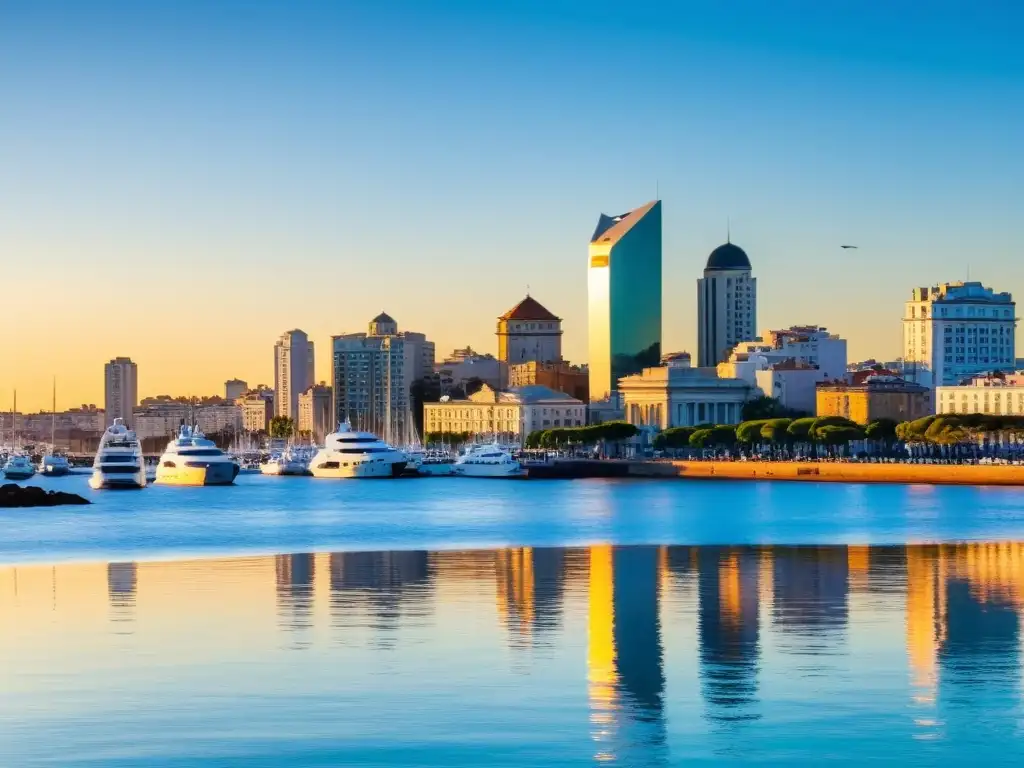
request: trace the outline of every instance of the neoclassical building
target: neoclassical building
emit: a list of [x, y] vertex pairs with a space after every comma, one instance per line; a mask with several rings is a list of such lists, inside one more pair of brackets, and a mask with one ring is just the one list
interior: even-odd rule
[[463, 400], [446, 400], [441, 402], [424, 404], [424, 432], [429, 433], [458, 433], [467, 432], [475, 435], [494, 436], [521, 444], [531, 432], [548, 428], [583, 426], [586, 422], [586, 404], [566, 394], [540, 385], [516, 387], [502, 393], [485, 385], [479, 391]]
[[689, 354], [671, 357], [668, 365], [644, 369], [641, 373], [621, 378], [617, 387], [623, 398], [626, 420], [637, 426], [651, 426], [659, 429], [706, 424], [736, 424], [742, 421], [742, 405], [751, 397], [752, 387], [742, 379], [719, 378], [715, 368], [691, 368]]

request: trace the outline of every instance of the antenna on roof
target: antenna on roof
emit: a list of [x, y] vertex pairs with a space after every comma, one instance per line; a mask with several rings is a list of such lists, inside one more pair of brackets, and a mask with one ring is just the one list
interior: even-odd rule
[[526, 296], [529, 297], [530, 295], [530, 288], [529, 284], [527, 284], [526, 289]]
[[731, 222], [730, 217], [727, 216], [727, 244], [731, 244]]

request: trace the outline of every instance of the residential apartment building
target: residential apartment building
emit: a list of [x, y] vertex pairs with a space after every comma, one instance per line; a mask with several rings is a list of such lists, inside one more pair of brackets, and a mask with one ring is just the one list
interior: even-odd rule
[[111, 424], [115, 418], [123, 418], [126, 424], [132, 426], [133, 410], [138, 404], [138, 373], [137, 364], [127, 357], [117, 357], [105, 364], [105, 415]]
[[609, 397], [616, 389], [621, 378], [658, 363], [661, 356], [662, 321], [662, 208], [660, 200], [652, 202], [616, 217], [601, 214], [588, 248], [588, 300], [589, 392], [592, 399], [602, 401], [615, 399]]
[[325, 436], [333, 430], [335, 426], [332, 405], [332, 389], [322, 381], [319, 385], [314, 385], [301, 394], [299, 400], [298, 431], [310, 433], [317, 444], [323, 444]]
[[848, 384], [841, 382], [818, 384], [816, 395], [816, 415], [820, 417], [827, 416], [840, 416], [865, 425], [873, 421], [884, 418], [898, 422], [914, 420], [932, 414], [931, 392], [927, 387], [892, 376], [870, 376], [861, 384]]
[[140, 440], [165, 437], [170, 438], [176, 434], [183, 422], [194, 421], [205, 434], [210, 435], [240, 432], [243, 427], [242, 411], [237, 404], [224, 402], [193, 405], [186, 402], [169, 400], [157, 402], [150, 400], [149, 404], [135, 409], [133, 416], [133, 427]]
[[501, 393], [485, 385], [482, 389], [465, 399], [424, 404], [424, 428], [426, 433], [470, 433], [474, 435], [491, 436], [521, 444], [531, 432], [547, 428], [583, 426], [586, 422], [586, 404], [564, 393], [542, 386], [515, 387]]
[[275, 416], [297, 419], [299, 394], [307, 389], [315, 383], [315, 354], [314, 345], [303, 330], [294, 329], [283, 334], [274, 345], [274, 393]]
[[274, 395], [273, 390], [265, 389], [258, 389], [245, 393], [234, 401], [240, 410], [243, 429], [248, 432], [268, 432], [270, 422], [274, 415]]
[[1014, 369], [1016, 364], [1015, 345], [1015, 304], [1010, 293], [999, 293], [977, 282], [957, 282], [913, 289], [911, 299], [906, 302], [903, 323], [904, 353], [904, 374], [908, 380], [929, 387], [957, 385], [964, 379], [980, 373]]
[[710, 367], [727, 360], [732, 349], [743, 340], [753, 338], [756, 333], [757, 303], [757, 281], [752, 275], [751, 263], [745, 251], [730, 242], [713, 249], [708, 258], [702, 278], [697, 280], [698, 334], [698, 367]]
[[225, 393], [224, 398], [228, 401], [233, 402], [246, 393], [249, 389], [247, 382], [239, 379], [232, 379], [225, 382]]
[[997, 374], [976, 377], [960, 385], [937, 387], [935, 391], [936, 414], [966, 414], [977, 413], [993, 415], [1024, 415], [1024, 374], [1004, 375]]

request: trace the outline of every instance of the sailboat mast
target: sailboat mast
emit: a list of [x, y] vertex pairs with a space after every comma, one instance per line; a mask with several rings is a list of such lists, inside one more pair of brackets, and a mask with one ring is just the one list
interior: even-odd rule
[[54, 376], [53, 383], [51, 419], [51, 453], [55, 448], [55, 409], [56, 401], [55, 378]]

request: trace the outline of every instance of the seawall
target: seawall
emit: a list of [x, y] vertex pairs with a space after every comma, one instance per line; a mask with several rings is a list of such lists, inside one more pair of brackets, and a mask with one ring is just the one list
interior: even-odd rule
[[671, 462], [634, 462], [630, 468], [630, 475], [663, 476], [667, 473], [661, 468], [667, 465], [672, 467], [671, 474], [680, 478], [733, 479], [859, 483], [892, 483], [907, 484], [1024, 486], [1024, 466], [988, 465], [881, 464], [832, 462], [770, 462], [675, 461]]

